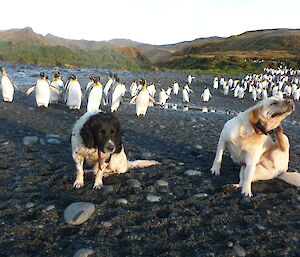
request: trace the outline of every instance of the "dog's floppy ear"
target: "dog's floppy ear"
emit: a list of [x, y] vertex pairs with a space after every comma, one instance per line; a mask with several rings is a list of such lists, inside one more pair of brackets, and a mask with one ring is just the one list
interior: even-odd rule
[[115, 153], [119, 153], [121, 152], [123, 147], [122, 138], [122, 131], [121, 126], [119, 121], [115, 116], [112, 120], [112, 123], [116, 130], [115, 137], [114, 135], [114, 140], [116, 147]]
[[91, 123], [93, 122], [90, 120], [88, 120], [83, 126], [80, 132], [80, 134], [86, 147], [91, 148], [93, 148], [95, 144], [94, 139], [92, 132]]
[[259, 107], [255, 109], [250, 113], [250, 118], [249, 118], [252, 123], [255, 124], [259, 121], [259, 113], [261, 112], [262, 108], [263, 107]]

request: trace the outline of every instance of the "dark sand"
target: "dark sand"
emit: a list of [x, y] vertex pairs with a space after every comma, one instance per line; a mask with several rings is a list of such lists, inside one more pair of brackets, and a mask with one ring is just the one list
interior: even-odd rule
[[[124, 103], [115, 115], [120, 119], [124, 132], [124, 143], [129, 159], [140, 159], [143, 152], [163, 164], [143, 169], [136, 169], [120, 175], [112, 175], [104, 179], [104, 185], [112, 185], [113, 189], [92, 190], [94, 179], [92, 174], [85, 175], [85, 187], [78, 190], [71, 188], [75, 178], [75, 166], [72, 159], [69, 138], [72, 125], [85, 111], [85, 107], [78, 111], [70, 111], [64, 104], [52, 105], [47, 108], [37, 108], [33, 96], [26, 97], [23, 92], [17, 92], [13, 103], [0, 102], [0, 233], [0, 256], [72, 256], [79, 248], [89, 248], [95, 251], [93, 256], [221, 256], [237, 256], [231, 244], [242, 247], [248, 256], [256, 257], [261, 256], [300, 256], [300, 190], [277, 179], [252, 183], [253, 198], [243, 197], [239, 191], [227, 192], [222, 188], [225, 184], [238, 182], [239, 167], [232, 162], [227, 153], [224, 157], [220, 177], [212, 176], [209, 170], [213, 160], [220, 132], [224, 123], [238, 112], [244, 110], [253, 104], [249, 98], [237, 100], [212, 90], [213, 98], [206, 106], [218, 112], [203, 113], [198, 111], [167, 110], [150, 107], [145, 118], [136, 118], [135, 107]], [[296, 103], [296, 112], [283, 122], [284, 130], [290, 140], [291, 148], [289, 171], [299, 171], [300, 166], [299, 119], [299, 103]], [[66, 225], [63, 218], [64, 209], [70, 204], [79, 201], [94, 202], [96, 210], [88, 221], [78, 226]], [[175, 79], [184, 81], [187, 74], [174, 72], [162, 73], [133, 73], [119, 72], [120, 78], [129, 82], [142, 76], [161, 84], [164, 88]], [[12, 64], [7, 69], [12, 78], [23, 71], [23, 76], [16, 79], [17, 85], [23, 85], [23, 91], [31, 85], [37, 78], [28, 74], [28, 70], [37, 75], [43, 69], [50, 75], [53, 70], [49, 67], [41, 67]], [[213, 76], [198, 76], [193, 85], [192, 104], [202, 107], [199, 95], [205, 85], [212, 86]], [[31, 146], [23, 146], [22, 137], [31, 135], [44, 139], [49, 134], [59, 135], [60, 144], [56, 145], [38, 143]], [[61, 70], [64, 80], [67, 73], [85, 74], [82, 85], [85, 88], [86, 75], [95, 74], [94, 70], [71, 70]], [[143, 185], [139, 188], [132, 188], [125, 183], [130, 177], [139, 180]], [[146, 197], [148, 193], [161, 196], [161, 201], [153, 203], [147, 201]], [[183, 173], [189, 169], [202, 171], [202, 176], [188, 176]], [[154, 183], [160, 179], [167, 181], [169, 187], [159, 187]], [[115, 202], [121, 198], [127, 199], [128, 205], [122, 205]], [[207, 197], [198, 198], [193, 195], [206, 192]], [[56, 206], [52, 210], [44, 211], [49, 204]], [[110, 228], [103, 225], [105, 221], [111, 222]], [[181, 94], [173, 102], [181, 102]], [[27, 203], [33, 203], [32, 208], [26, 208]], [[232, 114], [225, 114], [226, 109]]]

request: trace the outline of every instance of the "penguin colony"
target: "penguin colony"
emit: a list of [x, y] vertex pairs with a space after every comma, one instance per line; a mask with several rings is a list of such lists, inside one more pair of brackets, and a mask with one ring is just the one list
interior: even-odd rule
[[[155, 105], [165, 109], [170, 107], [168, 102], [174, 94], [174, 96], [182, 94], [182, 101], [184, 110], [187, 110], [190, 102], [190, 94], [193, 93], [192, 86], [192, 82], [196, 78], [189, 74], [185, 83], [181, 84], [175, 81], [165, 89], [161, 88], [157, 90], [154, 82], [148, 82], [143, 79], [133, 81], [127, 90], [125, 83], [122, 83], [116, 74], [109, 73], [105, 83], [105, 79], [102, 77], [89, 76], [89, 81], [83, 90], [80, 83], [75, 75], [70, 75], [65, 84], [61, 78], [61, 73], [56, 71], [51, 82], [48, 76], [41, 72], [35, 85], [29, 88], [25, 93], [28, 95], [35, 91], [35, 98], [37, 106], [47, 108], [49, 104], [64, 103], [71, 109], [79, 109], [85, 106], [87, 111], [99, 110], [103, 106], [107, 106], [111, 112], [116, 112], [124, 100], [124, 97], [127, 91], [131, 99], [128, 104], [136, 104], [136, 116], [145, 116], [149, 106]], [[258, 74], [249, 74], [241, 79], [227, 78], [229, 79], [215, 77], [211, 85], [211, 89], [207, 86], [203, 87], [203, 92], [199, 97], [203, 102], [207, 102], [212, 98], [215, 91], [220, 91], [225, 95], [231, 95], [235, 98], [243, 99], [248, 92], [254, 101], [264, 99], [270, 96], [290, 97], [297, 101], [300, 99], [300, 70], [295, 70], [281, 67], [277, 69], [265, 68], [264, 73]], [[11, 81], [4, 68], [2, 68], [2, 75], [1, 84], [3, 101], [13, 102], [14, 90], [19, 88]], [[177, 109], [177, 105], [172, 103], [172, 109]], [[158, 98], [156, 102], [155, 97]]]

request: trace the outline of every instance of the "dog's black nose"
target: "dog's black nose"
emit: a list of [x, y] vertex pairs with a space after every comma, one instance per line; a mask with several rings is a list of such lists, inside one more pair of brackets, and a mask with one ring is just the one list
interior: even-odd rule
[[105, 147], [108, 152], [113, 152], [115, 148], [114, 144], [110, 144], [112, 143], [108, 144], [107, 143], [106, 147]]

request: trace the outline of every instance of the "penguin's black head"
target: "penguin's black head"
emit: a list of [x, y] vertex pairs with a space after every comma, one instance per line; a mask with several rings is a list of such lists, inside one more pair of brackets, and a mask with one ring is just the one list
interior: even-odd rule
[[120, 81], [119, 77], [116, 76], [115, 79], [115, 80], [118, 84]]
[[40, 78], [44, 78], [45, 76], [44, 72], [41, 72], [40, 74]]
[[60, 72], [56, 71], [58, 72], [55, 72], [54, 77], [55, 78], [59, 78], [61, 76]]
[[95, 77], [93, 76], [89, 76], [90, 81], [91, 80], [94, 80]]
[[74, 75], [70, 75], [69, 78], [69, 80], [76, 80], [76, 76]]

